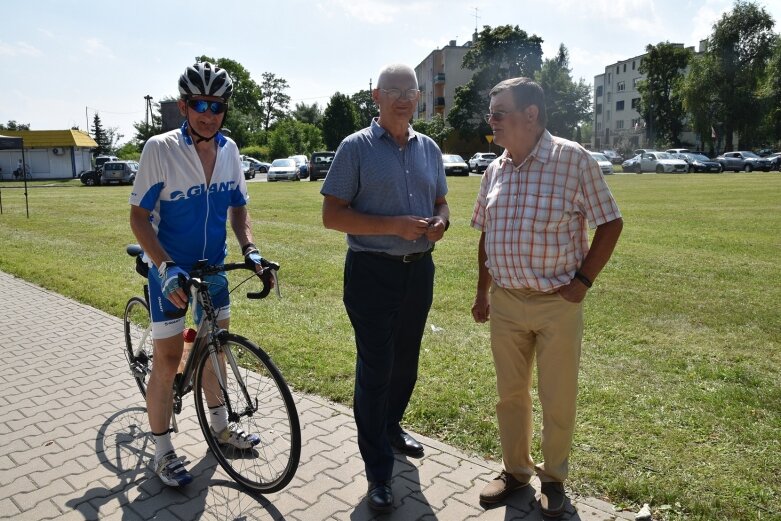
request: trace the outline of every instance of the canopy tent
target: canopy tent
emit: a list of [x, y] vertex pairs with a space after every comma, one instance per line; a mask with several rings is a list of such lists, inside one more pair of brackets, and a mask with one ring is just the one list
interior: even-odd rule
[[[13, 137], [0, 135], [0, 150], [21, 150], [22, 156], [22, 164], [23, 174], [26, 163], [24, 156], [24, 150], [23, 139], [20, 137]], [[29, 218], [28, 194], [27, 189], [27, 175], [22, 175], [24, 182], [24, 187], [25, 201], [27, 216]], [[0, 190], [0, 214], [2, 214], [2, 195]]]

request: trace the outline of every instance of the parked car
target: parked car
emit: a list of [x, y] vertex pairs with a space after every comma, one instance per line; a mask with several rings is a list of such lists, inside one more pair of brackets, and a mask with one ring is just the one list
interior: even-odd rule
[[255, 177], [255, 173], [252, 169], [251, 167], [251, 163], [247, 160], [242, 160], [242, 169], [245, 179], [248, 180]]
[[468, 176], [470, 170], [469, 166], [460, 155], [450, 154], [443, 154], [443, 160], [445, 175], [457, 175]]
[[336, 153], [328, 150], [323, 152], [313, 152], [310, 159], [308, 169], [310, 182], [325, 178], [330, 168], [331, 163]]
[[98, 155], [95, 159], [95, 164], [96, 170], [100, 169], [106, 162], [113, 161], [118, 161], [119, 159], [118, 157], [111, 155]]
[[624, 172], [631, 172], [640, 173], [640, 161], [642, 155], [638, 154], [633, 157], [624, 161], [622, 164], [622, 168]]
[[289, 158], [294, 160], [299, 170], [298, 174], [300, 179], [308, 177], [308, 159], [306, 155], [294, 155], [289, 157]]
[[481, 173], [485, 171], [488, 166], [497, 156], [495, 153], [483, 153], [477, 152], [469, 159], [468, 164], [470, 171], [476, 171], [477, 173]]
[[670, 154], [678, 154], [687, 153], [691, 152], [691, 150], [686, 148], [671, 148], [673, 149], [668, 149], [664, 152], [666, 152]]
[[250, 163], [250, 169], [253, 173], [253, 177], [258, 173], [267, 173], [270, 167], [269, 163], [262, 162], [254, 158], [247, 156], [245, 156], [242, 158]]
[[596, 160], [599, 165], [603, 175], [608, 175], [613, 174], [613, 165], [610, 159], [604, 154], [597, 152], [590, 152], [591, 156]]
[[134, 161], [111, 161], [103, 163], [100, 182], [103, 184], [109, 184], [114, 183], [121, 184], [125, 183], [130, 185], [134, 182], [138, 168], [138, 163]]
[[601, 152], [612, 164], [621, 164], [624, 160], [622, 156], [614, 150], [608, 149]]
[[741, 171], [750, 172], [754, 170], [761, 170], [767, 172], [771, 170], [771, 161], [766, 158], [762, 158], [750, 151], [736, 151], [732, 152], [725, 152], [714, 159], [722, 165], [723, 170]]
[[684, 160], [688, 165], [688, 172], [721, 173], [723, 170], [720, 163], [714, 160], [709, 159], [708, 157], [702, 154], [689, 152], [685, 153], [672, 154], [674, 157]]
[[781, 171], [781, 152], [776, 152], [766, 156], [766, 159], [770, 160], [771, 164], [771, 171]]
[[757, 151], [757, 155], [761, 157], [766, 157], [776, 153], [772, 148], [764, 148]]
[[275, 159], [272, 163], [267, 175], [267, 181], [272, 182], [282, 180], [300, 181], [300, 170], [293, 158], [285, 158], [283, 159]]
[[654, 151], [641, 154], [641, 167], [643, 172], [670, 173], [688, 173], [688, 164], [683, 160], [674, 158], [671, 154], [664, 152], [658, 152]]
[[83, 171], [79, 176], [80, 181], [85, 185], [90, 186], [96, 186], [101, 184], [101, 171], [95, 170]]

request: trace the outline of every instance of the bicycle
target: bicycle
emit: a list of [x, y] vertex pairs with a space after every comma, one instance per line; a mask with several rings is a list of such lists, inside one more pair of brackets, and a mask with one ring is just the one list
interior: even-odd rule
[[[300, 425], [292, 395], [281, 373], [264, 351], [248, 339], [218, 327], [207, 283], [202, 280], [207, 275], [242, 269], [255, 272], [254, 266], [245, 262], [208, 265], [203, 260], [189, 272], [190, 280], [179, 280], [202, 310], [202, 320], [198, 326], [195, 340], [181, 373], [176, 374], [173, 386], [172, 430], [177, 433], [176, 416], [182, 410], [182, 398], [193, 389], [198, 422], [208, 445], [221, 467], [237, 482], [254, 491], [275, 492], [285, 487], [293, 477], [298, 467], [301, 446]], [[134, 296], [127, 301], [124, 314], [125, 354], [131, 371], [142, 394], [146, 398], [146, 385], [154, 363], [149, 306], [149, 287], [144, 283], [144, 297]], [[227, 407], [229, 421], [248, 433], [259, 434], [261, 442], [250, 449], [238, 449], [229, 444], [221, 445], [210, 430], [208, 403], [216, 403]], [[247, 293], [249, 299], [263, 299], [270, 293], [273, 280], [279, 294], [276, 276], [279, 265], [265, 260], [264, 270], [259, 275], [264, 284], [261, 292]], [[136, 258], [136, 271], [145, 278], [149, 268], [141, 259], [142, 249], [137, 245], [127, 246], [127, 253]], [[210, 389], [203, 383], [206, 372], [216, 375], [219, 389]], [[230, 290], [236, 290], [243, 281]]]

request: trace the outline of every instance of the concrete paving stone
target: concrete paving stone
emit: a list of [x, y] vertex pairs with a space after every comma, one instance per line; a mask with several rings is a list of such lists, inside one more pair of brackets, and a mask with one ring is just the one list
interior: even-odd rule
[[[63, 514], [54, 504], [51, 500], [45, 499], [36, 504], [34, 512], [30, 512], [31, 515], [28, 519], [42, 520], [47, 519], [57, 519]], [[28, 512], [23, 511], [20, 515], [20, 520], [28, 516]]]
[[486, 483], [496, 477], [499, 473], [501, 469], [491, 469], [481, 465], [477, 465], [469, 461], [465, 460], [459, 464], [457, 468], [442, 472], [441, 476], [445, 479], [449, 480], [455, 483], [461, 483], [468, 475], [468, 479], [473, 482], [482, 482], [481, 487]]
[[319, 497], [315, 503], [309, 505], [301, 511], [295, 511], [290, 513], [302, 520], [310, 521], [314, 521], [327, 519], [337, 512], [348, 510], [351, 506], [340, 500], [327, 494]]
[[582, 502], [578, 502], [574, 506], [577, 513], [577, 519], [580, 521], [615, 521], [616, 516], [605, 511]]
[[23, 465], [27, 463], [32, 459], [39, 458], [46, 454], [52, 453], [57, 451], [61, 451], [63, 449], [55, 442], [48, 444], [44, 444], [37, 447], [27, 448], [26, 450], [8, 451], [8, 456], [19, 465]]
[[344, 484], [326, 475], [320, 475], [316, 479], [291, 487], [289, 484], [286, 490], [290, 493], [295, 494], [303, 500], [315, 503], [319, 501], [322, 495], [331, 490], [342, 488]]
[[319, 480], [326, 471], [338, 468], [340, 464], [329, 459], [320, 454], [319, 454], [308, 460], [306, 466], [301, 466], [297, 469], [296, 476], [305, 481], [310, 481], [316, 478]]
[[[406, 477], [412, 481], [415, 481], [419, 483], [430, 483], [435, 478], [446, 473], [453, 472], [450, 468], [428, 458], [424, 458], [413, 461], [421, 462], [416, 465], [413, 462], [414, 468], [410, 470], [405, 470], [398, 474]], [[410, 477], [415, 473], [416, 477]]]
[[318, 454], [332, 450], [333, 450], [334, 446], [330, 444], [327, 444], [323, 441], [329, 438], [320, 438], [316, 439], [310, 440], [302, 447], [299, 466], [300, 467], [307, 463]]
[[445, 501], [445, 506], [437, 513], [437, 517], [444, 520], [465, 520], [471, 518], [476, 517], [481, 513], [481, 509], [461, 502], [454, 499], [449, 499]]
[[0, 501], [0, 518], [16, 518], [21, 512], [17, 505], [9, 498], [5, 498]]
[[436, 477], [428, 484], [423, 486], [423, 494], [431, 504], [444, 505], [444, 500], [455, 494], [461, 494], [468, 488], [463, 485], [455, 485], [452, 481], [446, 480], [440, 477]]
[[335, 468], [326, 470], [325, 473], [343, 483], [350, 483], [357, 480], [361, 480], [365, 482], [364, 472], [365, 468], [363, 460], [358, 456], [353, 455], [342, 464]]
[[578, 504], [587, 505], [593, 508], [603, 512], [615, 515], [616, 510], [613, 505], [607, 502], [597, 498], [593, 497], [584, 497], [577, 499]]
[[[393, 514], [393, 518], [404, 519], [423, 519], [433, 515], [436, 520], [438, 516], [430, 503], [424, 498], [421, 500], [420, 496], [416, 497], [409, 496], [404, 498], [403, 497], [401, 504], [399, 504]], [[451, 519], [442, 517], [441, 519]]]
[[[6, 485], [21, 476], [31, 476], [38, 472], [52, 471], [60, 469], [52, 469], [50, 465], [42, 458], [35, 458], [22, 465], [14, 465], [13, 468], [7, 471], [0, 472], [0, 485]], [[37, 480], [36, 483], [40, 483]]]
[[36, 489], [28, 492], [18, 493], [13, 496], [14, 502], [19, 506], [22, 511], [30, 510], [44, 500], [50, 502], [49, 498], [64, 494], [70, 494], [74, 492], [73, 487], [64, 480], [56, 480], [45, 486], [36, 487]]

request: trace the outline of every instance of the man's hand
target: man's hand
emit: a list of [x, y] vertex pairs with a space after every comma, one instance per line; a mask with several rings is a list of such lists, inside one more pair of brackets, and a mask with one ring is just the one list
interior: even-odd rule
[[158, 273], [161, 281], [161, 287], [163, 295], [179, 308], [182, 309], [186, 308], [189, 301], [188, 296], [180, 285], [179, 280], [179, 274], [184, 275], [185, 278], [189, 278], [187, 273], [180, 267], [174, 265], [165, 269], [163, 273]]
[[489, 298], [487, 293], [481, 293], [483, 292], [477, 294], [471, 310], [474, 320], [478, 323], [484, 323], [489, 320], [490, 310]]
[[429, 226], [428, 220], [424, 218], [415, 216], [398, 216], [396, 220], [397, 235], [407, 240], [415, 240], [420, 238], [428, 232]]
[[564, 286], [562, 286], [558, 289], [558, 293], [566, 300], [573, 303], [579, 303], [584, 300], [588, 289], [585, 284], [576, 279], [572, 279], [570, 283]]
[[427, 239], [431, 242], [436, 242], [442, 238], [446, 229], [446, 220], [439, 216], [434, 216], [428, 220], [428, 228], [426, 234]]

